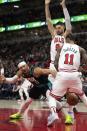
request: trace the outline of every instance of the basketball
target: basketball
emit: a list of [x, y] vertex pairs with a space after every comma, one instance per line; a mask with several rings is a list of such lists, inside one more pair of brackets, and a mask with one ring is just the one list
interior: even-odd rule
[[42, 69], [40, 67], [36, 67], [34, 70], [33, 75], [36, 77], [38, 77], [42, 75]]
[[74, 106], [78, 104], [79, 100], [78, 96], [74, 93], [68, 93], [67, 96], [67, 103], [70, 105]]

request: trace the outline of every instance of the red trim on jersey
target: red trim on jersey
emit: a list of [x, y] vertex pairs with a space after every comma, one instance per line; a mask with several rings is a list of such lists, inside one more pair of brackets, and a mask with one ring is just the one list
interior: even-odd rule
[[77, 72], [77, 70], [76, 69], [72, 69], [68, 70], [70, 69], [59, 68], [60, 73], [61, 71], [66, 72]]
[[57, 96], [51, 93], [49, 94], [57, 100], [60, 100], [62, 96]]
[[[57, 100], [59, 100], [64, 96], [57, 96], [51, 93], [49, 94]], [[70, 92], [69, 90], [68, 93], [74, 93], [78, 96], [80, 96], [80, 97], [84, 95], [84, 94], [83, 90], [82, 93], [77, 93], [73, 91]], [[67, 93], [67, 92], [66, 91], [66, 93]]]
[[67, 91], [69, 93], [74, 93], [79, 96], [83, 96], [85, 94], [82, 90], [81, 93], [77, 93], [76, 90], [75, 92], [73, 88], [73, 92], [71, 89], [71, 92], [69, 87]]

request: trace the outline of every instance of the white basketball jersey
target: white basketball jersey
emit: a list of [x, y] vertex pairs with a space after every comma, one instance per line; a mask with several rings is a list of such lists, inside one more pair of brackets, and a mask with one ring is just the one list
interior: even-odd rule
[[58, 70], [61, 71], [59, 70], [64, 71], [78, 71], [80, 64], [80, 55], [79, 46], [75, 45], [77, 44], [71, 44], [67, 43], [65, 44], [64, 44], [61, 50], [58, 64]]
[[50, 52], [51, 61], [54, 62], [55, 61], [55, 57], [57, 52], [57, 50], [56, 52], [57, 48], [62, 47], [65, 42], [65, 40], [64, 36], [58, 35], [56, 35], [53, 39], [51, 43]]

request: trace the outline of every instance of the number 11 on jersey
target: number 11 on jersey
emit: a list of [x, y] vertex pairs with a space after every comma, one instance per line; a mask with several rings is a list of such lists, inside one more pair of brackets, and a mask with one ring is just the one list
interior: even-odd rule
[[65, 54], [65, 59], [64, 64], [74, 65], [73, 64], [74, 54], [68, 55], [70, 54]]

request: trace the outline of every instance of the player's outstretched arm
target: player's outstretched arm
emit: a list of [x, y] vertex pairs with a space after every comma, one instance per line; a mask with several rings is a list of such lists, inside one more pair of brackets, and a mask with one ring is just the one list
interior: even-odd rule
[[42, 71], [43, 75], [47, 75], [51, 74], [55, 79], [57, 73], [57, 72], [58, 71], [54, 70], [43, 68]]
[[17, 74], [10, 78], [5, 78], [4, 82], [6, 83], [13, 84], [11, 83], [16, 83], [18, 79], [18, 78], [22, 76], [23, 71], [21, 69], [16, 73]]
[[60, 4], [62, 7], [65, 19], [65, 22], [66, 30], [64, 34], [65, 37], [70, 33], [72, 32], [72, 28], [71, 23], [70, 16], [65, 3], [66, 0], [62, 0], [62, 2]]
[[53, 70], [45, 68], [36, 67], [34, 70], [34, 76], [36, 77], [40, 77], [42, 75], [47, 75], [52, 74], [54, 78], [56, 75], [57, 71], [55, 70]]
[[18, 78], [18, 76], [16, 75], [10, 78], [5, 78], [4, 82], [7, 83], [12, 84], [17, 82]]
[[6, 78], [4, 75], [0, 75], [0, 83], [7, 83], [12, 84], [17, 82], [18, 78], [22, 76], [23, 71], [20, 69], [16, 74], [15, 76], [14, 74], [14, 76], [10, 78]]
[[18, 76], [16, 74], [15, 76], [10, 78], [6, 78], [4, 75], [0, 75], [0, 83], [2, 84], [3, 83], [7, 83], [11, 84], [16, 82], [18, 78]]
[[49, 5], [51, 1], [52, 0], [45, 0], [45, 11], [47, 26], [48, 24], [48, 29], [52, 37], [53, 38], [56, 34], [55, 29], [52, 23], [51, 16], [50, 12]]

